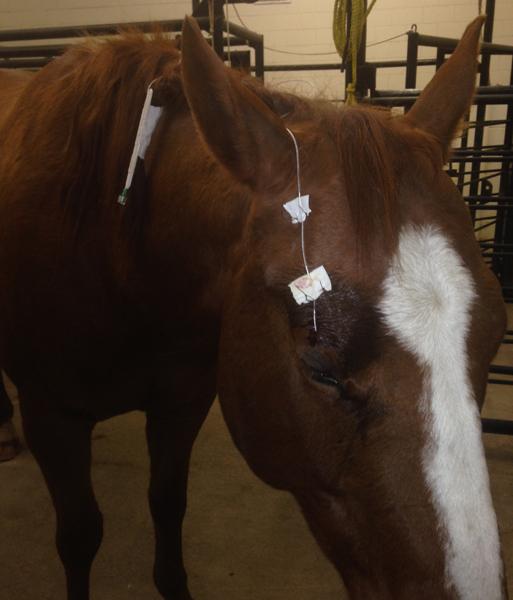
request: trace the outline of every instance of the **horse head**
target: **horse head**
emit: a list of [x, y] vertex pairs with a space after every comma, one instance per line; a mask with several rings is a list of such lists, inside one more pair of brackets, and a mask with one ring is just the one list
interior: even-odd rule
[[[505, 597], [498, 529], [490, 494], [478, 412], [484, 398], [488, 366], [503, 334], [505, 318], [499, 287], [481, 258], [465, 203], [443, 169], [452, 139], [473, 98], [482, 17], [468, 26], [458, 47], [405, 116], [393, 117], [388, 112], [367, 107], [341, 107], [272, 92], [233, 73], [216, 57], [191, 18], [184, 25], [182, 64], [184, 88], [198, 131], [211, 154], [251, 195], [251, 206], [244, 234], [234, 256], [231, 281], [225, 294], [220, 348], [219, 391], [223, 411], [234, 441], [256, 474], [271, 485], [293, 493], [316, 539], [341, 574], [352, 597], [364, 599], [457, 598], [498, 600]], [[306, 291], [304, 301], [291, 293], [290, 284], [304, 275], [313, 286], [313, 270], [323, 265], [328, 278], [314, 294]], [[309, 195], [311, 213], [293, 221], [282, 205], [298, 196], [298, 181], [303, 194]]]

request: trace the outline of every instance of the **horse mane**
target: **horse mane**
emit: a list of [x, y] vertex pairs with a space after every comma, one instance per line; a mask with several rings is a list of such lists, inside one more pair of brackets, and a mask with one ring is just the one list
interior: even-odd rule
[[360, 264], [376, 258], [376, 253], [393, 254], [396, 249], [400, 230], [403, 225], [402, 214], [399, 204], [399, 187], [414, 178], [417, 186], [421, 180], [429, 181], [435, 178], [440, 171], [443, 164], [440, 146], [433, 136], [406, 125], [401, 117], [394, 116], [389, 109], [362, 104], [356, 106], [344, 107], [338, 111], [338, 120], [335, 119], [334, 136], [339, 153], [346, 198], [349, 207], [357, 242], [357, 254]]
[[[403, 119], [393, 116], [389, 109], [362, 104], [355, 106], [338, 105], [327, 99], [308, 99], [266, 87], [252, 77], [244, 82], [251, 90], [277, 114], [283, 117], [289, 127], [298, 132], [302, 141], [301, 154], [302, 172], [310, 171], [313, 179], [317, 151], [324, 137], [331, 137], [340, 168], [339, 175], [345, 195], [340, 201], [346, 203], [357, 242], [356, 250], [361, 266], [373, 257], [377, 251], [390, 255], [395, 251], [402, 222], [399, 207], [399, 186], [403, 176], [408, 170], [429, 177], [438, 173], [443, 162], [437, 141], [428, 134], [405, 125]], [[295, 173], [283, 173], [283, 186], [295, 177]]]
[[36, 74], [18, 100], [14, 118], [8, 130], [8, 144], [23, 154], [22, 161], [13, 156], [11, 171], [23, 163], [23, 176], [16, 178], [30, 189], [39, 189], [46, 184], [53, 187], [58, 180], [59, 192], [66, 208], [80, 221], [93, 205], [103, 199], [116, 198], [123, 186], [148, 85], [157, 78], [162, 78], [164, 83], [159, 91], [170, 100], [179, 81], [178, 67], [180, 54], [176, 43], [157, 31], [149, 37], [137, 31], [124, 31], [115, 39], [101, 40], [89, 39], [68, 49], [65, 53]]
[[342, 175], [346, 198], [358, 242], [357, 254], [361, 262], [367, 256], [372, 255], [378, 244], [384, 253], [395, 251], [400, 226], [399, 213], [397, 203], [398, 171], [397, 164], [399, 147], [391, 123], [389, 111], [367, 107], [344, 107], [339, 112], [339, 117], [334, 133], [342, 167]]
[[[5, 130], [5, 144], [17, 150], [9, 153], [7, 172], [18, 185], [25, 186], [29, 194], [46, 187], [59, 194], [66, 210], [80, 223], [99, 202], [113, 203], [123, 187], [147, 86], [159, 77], [155, 90], [166, 109], [188, 110], [182, 89], [179, 44], [158, 31], [149, 36], [137, 31], [125, 31], [117, 38], [106, 40], [89, 39], [72, 47], [34, 76], [19, 97], [10, 125]], [[342, 179], [354, 228], [362, 253], [369, 254], [380, 244], [386, 249], [395, 245], [400, 225], [397, 208], [398, 152], [404, 154], [404, 135], [399, 136], [388, 111], [364, 107], [335, 107], [328, 101], [307, 99], [288, 93], [270, 89], [251, 77], [240, 74], [242, 83], [289, 123], [304, 125], [305, 146], [314, 148], [319, 135], [330, 135], [339, 153]], [[141, 211], [145, 210], [145, 198], [128, 202], [124, 210], [130, 221], [142, 224]], [[320, 122], [324, 124], [321, 131], [309, 126]]]

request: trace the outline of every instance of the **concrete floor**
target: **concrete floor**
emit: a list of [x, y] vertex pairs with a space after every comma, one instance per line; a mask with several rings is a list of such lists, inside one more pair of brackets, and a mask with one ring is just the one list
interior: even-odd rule
[[[197, 441], [192, 460], [188, 511], [185, 529], [185, 558], [188, 569], [191, 592], [196, 600], [332, 600], [346, 597], [338, 576], [315, 545], [293, 500], [289, 495], [271, 490], [251, 473], [233, 446], [216, 402]], [[146, 493], [148, 482], [148, 463], [144, 435], [144, 416], [138, 413], [131, 413], [100, 424], [95, 428], [93, 477], [98, 500], [104, 516], [105, 537], [93, 568], [92, 583], [92, 600], [161, 600], [152, 583], [153, 538]], [[64, 577], [53, 546], [54, 515], [42, 478], [30, 454], [26, 451], [10, 463], [0, 463], [0, 600], [64, 600]]]
[[[347, 597], [337, 575], [316, 547], [293, 500], [286, 494], [271, 490], [254, 477], [233, 447], [216, 403], [212, 410], [195, 447], [192, 464], [188, 512], [185, 528], [185, 556], [194, 600], [343, 600]], [[101, 424], [95, 430], [94, 453], [94, 483], [105, 520], [104, 542], [94, 565], [92, 577], [92, 600], [160, 600], [151, 580], [153, 550], [151, 522], [145, 496], [148, 482], [148, 463], [145, 445], [143, 414], [132, 413]], [[53, 546], [54, 515], [40, 474], [30, 454], [25, 450], [17, 459], [0, 465], [0, 600], [64, 600], [63, 574]], [[513, 598], [513, 437], [484, 435], [495, 503], [500, 524], [510, 592]], [[491, 385], [485, 411], [488, 416], [513, 419], [513, 387]], [[504, 354], [499, 362], [513, 361]]]

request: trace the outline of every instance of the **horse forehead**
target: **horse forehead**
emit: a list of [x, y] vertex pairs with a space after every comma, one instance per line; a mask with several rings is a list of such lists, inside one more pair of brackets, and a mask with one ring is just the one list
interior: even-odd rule
[[[476, 296], [475, 282], [471, 273], [447, 237], [436, 227], [429, 225], [421, 227], [409, 226], [401, 232], [397, 251], [391, 262], [383, 284], [384, 293], [380, 306], [388, 326], [397, 336], [404, 345], [425, 361], [431, 361], [434, 345], [447, 343], [446, 334], [450, 331], [457, 332], [461, 338], [460, 343], [464, 345], [470, 322], [470, 311], [472, 303]], [[447, 344], [447, 351], [454, 350], [456, 346]]]

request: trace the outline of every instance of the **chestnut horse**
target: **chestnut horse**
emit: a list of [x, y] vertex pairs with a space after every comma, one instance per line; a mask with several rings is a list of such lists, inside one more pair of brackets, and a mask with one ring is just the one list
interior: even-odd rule
[[[16, 71], [4, 69], [0, 69], [0, 140], [2, 136], [2, 128], [8, 120], [11, 111], [19, 94], [30, 78], [32, 74], [26, 71]], [[13, 408], [9, 397], [6, 391], [1, 374], [0, 375], [0, 462], [14, 458], [19, 450], [19, 442], [14, 430], [11, 420], [13, 415]]]
[[[235, 443], [259, 478], [295, 496], [316, 539], [340, 573], [352, 599], [504, 599], [506, 595], [499, 540], [480, 432], [479, 409], [484, 397], [488, 368], [506, 324], [499, 286], [481, 258], [466, 206], [443, 169], [452, 139], [472, 100], [482, 18], [468, 26], [458, 47], [404, 118], [367, 107], [339, 107], [272, 91], [229, 69], [215, 56], [193, 20], [185, 20], [181, 55], [174, 42], [128, 34], [117, 40], [76, 46], [33, 77], [20, 95], [3, 134], [0, 169], [0, 363], [18, 387], [26, 440], [44, 475], [57, 513], [57, 548], [65, 568], [69, 600], [88, 599], [90, 566], [102, 539], [102, 519], [91, 485], [91, 432], [97, 421], [133, 409], [145, 410], [151, 465], [149, 500], [156, 531], [155, 583], [167, 600], [190, 599], [182, 557], [181, 526], [185, 510], [188, 463], [192, 445], [217, 391]], [[145, 158], [146, 183], [122, 205], [116, 200], [122, 188], [147, 87], [152, 82], [163, 111]], [[311, 215], [302, 210], [294, 224], [282, 205], [298, 196], [300, 187], [310, 198]], [[323, 280], [312, 270], [324, 266]]]

